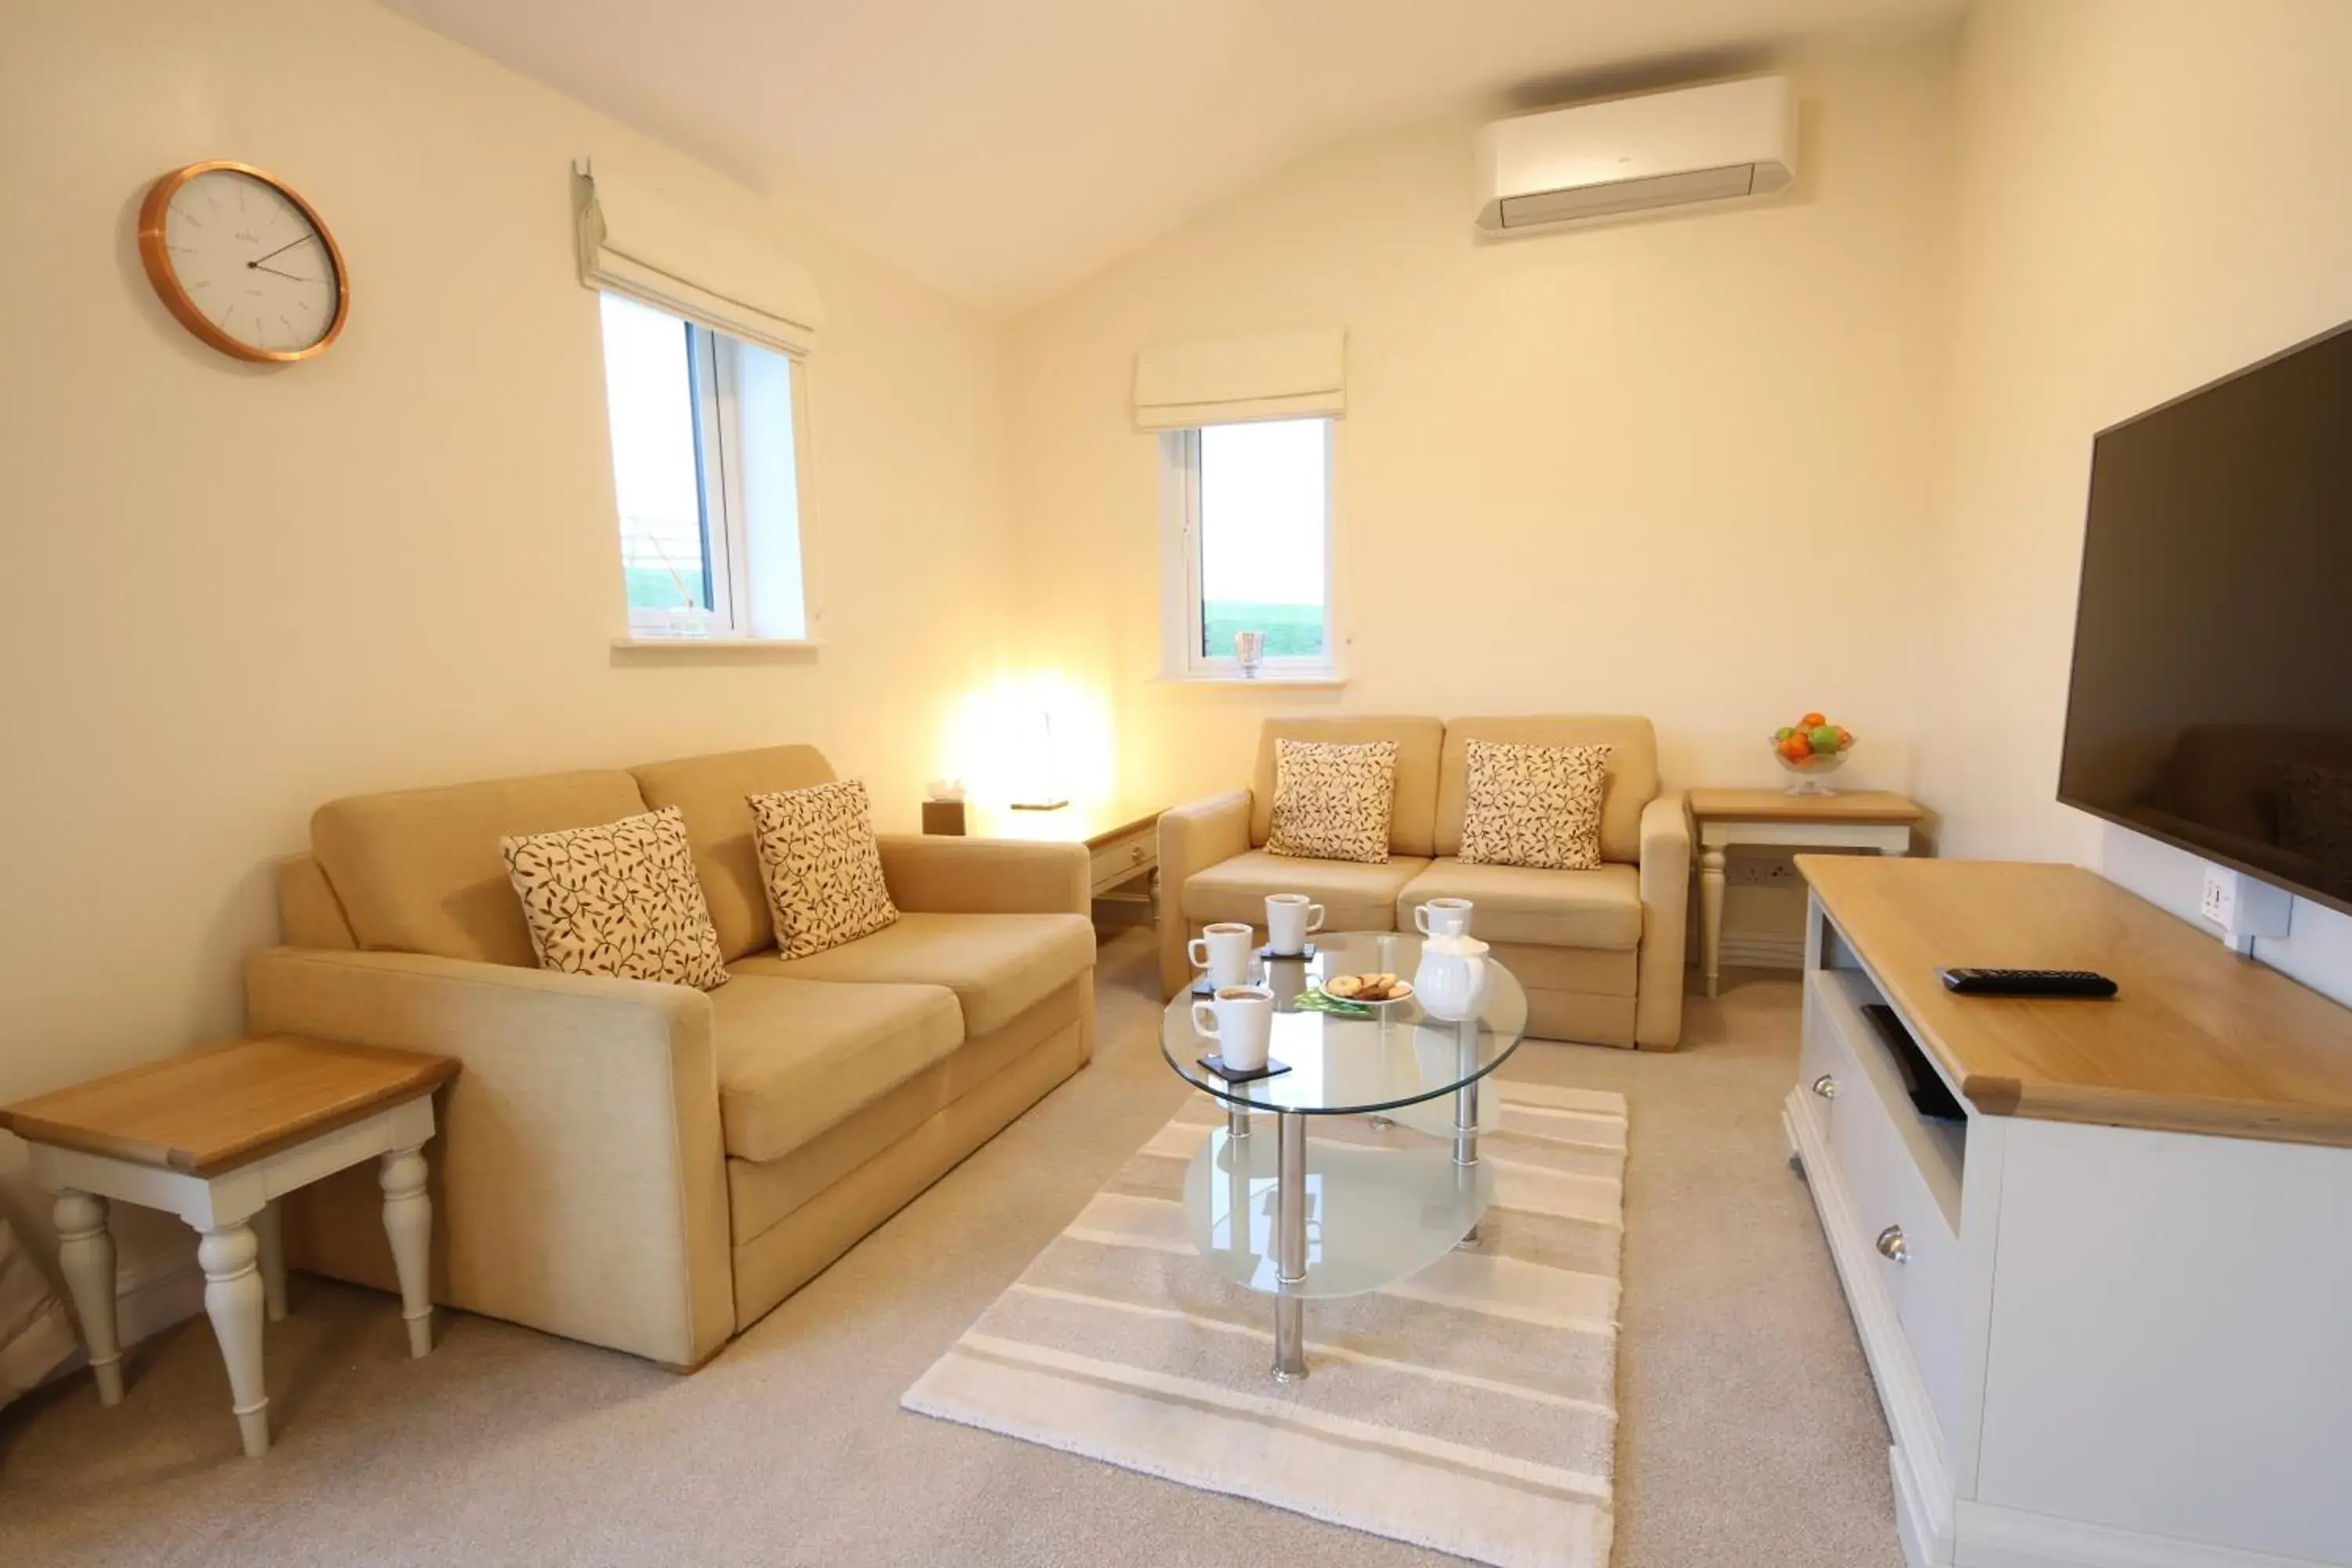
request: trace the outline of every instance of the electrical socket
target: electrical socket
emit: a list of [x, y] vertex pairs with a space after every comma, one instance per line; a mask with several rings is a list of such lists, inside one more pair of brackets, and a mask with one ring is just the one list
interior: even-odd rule
[[2251, 954], [2254, 939], [2286, 936], [2291, 925], [2293, 898], [2284, 890], [2233, 869], [2210, 864], [2204, 866], [2200, 901], [2200, 914], [2221, 929], [2221, 939], [2241, 954]]
[[1792, 855], [1785, 852], [1769, 852], [1761, 854], [1733, 856], [1727, 870], [1727, 884], [1741, 886], [1795, 887], [1802, 881], [1795, 870]]
[[2203, 868], [2200, 911], [2202, 918], [2220, 926], [2228, 927], [2234, 904], [2235, 873], [2208, 863]]

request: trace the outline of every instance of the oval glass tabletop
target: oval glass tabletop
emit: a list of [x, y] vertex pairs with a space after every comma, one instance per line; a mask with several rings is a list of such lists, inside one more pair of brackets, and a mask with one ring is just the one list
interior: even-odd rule
[[1348, 1016], [1297, 1005], [1311, 979], [1328, 974], [1389, 972], [1411, 977], [1419, 964], [1421, 938], [1410, 932], [1320, 934], [1312, 959], [1255, 961], [1255, 980], [1268, 985], [1277, 998], [1268, 1057], [1290, 1069], [1267, 1078], [1233, 1084], [1200, 1064], [1215, 1048], [1192, 1027], [1191, 989], [1180, 992], [1163, 1014], [1162, 1053], [1181, 1077], [1223, 1102], [1247, 1110], [1307, 1114], [1350, 1115], [1393, 1110], [1451, 1093], [1498, 1067], [1519, 1044], [1527, 1021], [1526, 994], [1517, 980], [1489, 956], [1486, 990], [1476, 1018], [1457, 1023], [1427, 1016], [1416, 997], [1375, 1009], [1372, 1016]]

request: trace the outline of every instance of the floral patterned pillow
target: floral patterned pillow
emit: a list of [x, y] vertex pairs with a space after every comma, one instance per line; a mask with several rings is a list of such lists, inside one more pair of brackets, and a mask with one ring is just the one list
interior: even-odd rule
[[655, 981], [712, 990], [728, 981], [719, 942], [698, 878], [681, 811], [672, 806], [603, 826], [500, 838], [499, 845], [541, 966], [560, 973]]
[[1349, 744], [1286, 740], [1276, 741], [1276, 775], [1266, 851], [1278, 856], [1384, 863], [1390, 858], [1389, 839], [1398, 747], [1394, 741]]
[[1472, 741], [1467, 743], [1465, 810], [1459, 859], [1465, 862], [1549, 868], [1595, 869], [1601, 864], [1599, 837], [1608, 762], [1613, 748], [1608, 745], [1549, 746]]
[[871, 822], [867, 792], [861, 781], [849, 780], [748, 797], [780, 955], [788, 959], [806, 957], [872, 933], [895, 922], [899, 915], [889, 895]]

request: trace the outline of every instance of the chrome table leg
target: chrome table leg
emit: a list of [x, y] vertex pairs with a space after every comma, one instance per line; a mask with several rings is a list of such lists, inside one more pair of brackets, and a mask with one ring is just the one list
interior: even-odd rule
[[[1463, 1085], [1454, 1095], [1454, 1164], [1463, 1174], [1472, 1175], [1478, 1162], [1477, 1131], [1479, 1080], [1474, 1079]], [[1463, 1071], [1467, 1071], [1475, 1063], [1477, 1023], [1475, 1017], [1461, 1022], [1458, 1036]], [[1478, 1225], [1474, 1222], [1458, 1245], [1465, 1247], [1475, 1244], [1479, 1235]]]
[[[1278, 1281], [1285, 1288], [1303, 1283], [1307, 1277], [1305, 1118], [1298, 1113], [1282, 1113], [1278, 1118], [1278, 1157], [1276, 1199], [1276, 1257]], [[1302, 1298], [1286, 1291], [1276, 1295], [1275, 1305], [1276, 1380], [1287, 1383], [1307, 1376], [1304, 1350]]]

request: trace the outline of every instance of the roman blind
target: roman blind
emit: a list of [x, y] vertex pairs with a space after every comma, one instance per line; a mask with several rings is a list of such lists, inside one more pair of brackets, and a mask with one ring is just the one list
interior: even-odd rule
[[617, 292], [717, 331], [799, 356], [810, 353], [824, 316], [814, 281], [803, 268], [778, 253], [762, 238], [676, 205], [635, 183], [583, 164], [574, 166], [581, 279], [590, 289]]
[[1341, 416], [1345, 411], [1345, 331], [1336, 328], [1236, 338], [1192, 341], [1146, 348], [1137, 355], [1133, 394], [1137, 426], [1143, 430], [1185, 429], [1208, 425], [1281, 418]]

